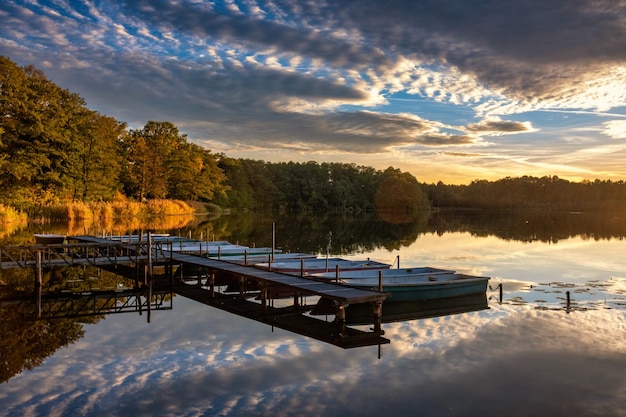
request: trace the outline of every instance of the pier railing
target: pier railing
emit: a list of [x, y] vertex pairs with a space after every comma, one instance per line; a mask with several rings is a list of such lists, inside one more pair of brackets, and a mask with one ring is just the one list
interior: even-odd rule
[[44, 267], [83, 265], [87, 264], [96, 266], [123, 263], [136, 263], [149, 260], [155, 262], [168, 259], [165, 254], [169, 253], [170, 245], [166, 243], [124, 243], [120, 242], [102, 243], [81, 242], [81, 243], [37, 245], [0, 246], [0, 269], [26, 268], [39, 266]]

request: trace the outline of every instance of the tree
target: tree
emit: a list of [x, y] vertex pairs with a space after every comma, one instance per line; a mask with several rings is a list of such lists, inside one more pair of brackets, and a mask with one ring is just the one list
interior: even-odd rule
[[167, 197], [175, 199], [188, 200], [210, 201], [217, 195], [224, 191], [223, 183], [225, 179], [224, 172], [218, 167], [218, 156], [217, 156], [195, 144], [191, 143], [182, 142], [179, 146], [178, 150], [172, 154], [169, 162], [170, 166], [169, 172]]
[[168, 189], [168, 180], [174, 167], [173, 156], [181, 144], [185, 141], [185, 137], [180, 135], [177, 128], [171, 122], [162, 122], [150, 121], [140, 130], [131, 130], [126, 143], [128, 170], [126, 189], [132, 195], [141, 201], [147, 198], [166, 198]]
[[3, 202], [15, 205], [23, 205], [30, 206], [51, 200], [66, 200], [71, 191], [66, 187], [70, 179], [66, 176], [72, 169], [71, 150], [79, 139], [80, 124], [85, 111], [84, 100], [77, 95], [59, 87], [47, 79], [42, 72], [31, 66], [22, 69], [5, 57], [0, 57], [0, 126], [3, 131], [0, 143], [0, 186], [6, 191], [3, 195]]
[[149, 121], [143, 129], [131, 131], [127, 137], [121, 142], [127, 159], [124, 176], [125, 188], [128, 194], [140, 200], [148, 198], [169, 198], [208, 201], [223, 190], [224, 174], [218, 166], [218, 158], [199, 146], [194, 144], [188, 143], [186, 135], [180, 134], [176, 126], [169, 122]]
[[121, 187], [120, 177], [122, 166], [122, 159], [118, 146], [119, 141], [126, 133], [126, 123], [119, 122], [112, 118], [90, 111], [85, 115], [84, 122], [81, 126], [81, 139], [74, 150], [73, 155], [75, 159], [73, 174], [74, 174], [74, 182], [73, 199], [85, 201], [104, 200], [110, 200]]
[[383, 173], [383, 178], [374, 196], [374, 202], [377, 210], [392, 211], [398, 211], [406, 213], [411, 213], [428, 206], [428, 200], [417, 180], [410, 173], [402, 173], [400, 170], [390, 167]]

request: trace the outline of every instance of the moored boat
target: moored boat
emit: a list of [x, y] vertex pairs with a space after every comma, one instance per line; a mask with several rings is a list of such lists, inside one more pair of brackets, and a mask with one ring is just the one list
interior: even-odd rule
[[49, 234], [43, 233], [45, 234], [34, 234], [36, 244], [63, 244], [66, 238], [66, 235], [58, 234]]
[[303, 276], [324, 272], [335, 271], [337, 268], [342, 271], [358, 270], [373, 269], [371, 270], [389, 269], [392, 265], [370, 260], [349, 260], [341, 258], [303, 258], [299, 260], [290, 260], [260, 263], [254, 265], [255, 267], [280, 272], [293, 274], [296, 273]]
[[284, 261], [288, 260], [291, 261], [303, 259], [317, 259], [317, 254], [301, 253], [273, 253], [275, 254], [267, 253], [260, 254], [252, 253], [248, 253], [243, 255], [235, 255], [229, 256], [227, 260], [230, 262], [245, 265], [253, 265], [267, 261], [269, 262], [276, 261]]
[[[457, 272], [452, 270], [429, 267], [414, 267], [412, 268], [384, 269], [380, 269], [383, 279], [401, 277], [409, 278], [414, 276], [418, 276], [426, 274], [449, 274]], [[378, 279], [379, 275], [378, 270], [338, 270], [313, 274], [314, 277], [325, 280], [330, 280], [341, 279], [346, 281], [354, 279]]]
[[382, 291], [392, 293], [386, 302], [424, 300], [455, 297], [486, 293], [489, 277], [475, 276], [456, 273], [439, 273], [408, 276], [392, 276], [380, 279], [372, 277], [366, 278], [339, 279], [338, 283], [353, 287], [372, 290], [379, 290], [382, 283]]

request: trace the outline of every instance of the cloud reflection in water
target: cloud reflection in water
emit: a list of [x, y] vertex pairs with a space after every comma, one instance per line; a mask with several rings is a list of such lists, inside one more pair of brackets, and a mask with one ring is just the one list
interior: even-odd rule
[[23, 373], [7, 383], [0, 392], [2, 415], [118, 415], [151, 416], [251, 415], [294, 416], [309, 415], [344, 416], [421, 414], [426, 416], [455, 415], [582, 415], [625, 416], [626, 392], [623, 377], [626, 373], [625, 312], [616, 308], [585, 311], [540, 310], [531, 304], [490, 303], [490, 310], [436, 318], [385, 324], [386, 335], [393, 342], [382, 347], [382, 359], [377, 359], [377, 347], [344, 350], [240, 318], [177, 297], [173, 311], [154, 313], [151, 324], [145, 324], [145, 317], [131, 315], [111, 316], [96, 326], [88, 326], [85, 338], [48, 359], [42, 367]]

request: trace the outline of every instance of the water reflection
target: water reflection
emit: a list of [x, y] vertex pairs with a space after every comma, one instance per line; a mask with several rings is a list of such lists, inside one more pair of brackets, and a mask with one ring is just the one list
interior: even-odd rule
[[306, 415], [408, 415], [419, 411], [420, 415], [478, 415], [497, 416], [513, 414], [530, 415], [624, 415], [626, 400], [622, 374], [626, 372], [623, 311], [599, 310], [567, 315], [520, 306], [492, 304], [488, 310], [457, 315], [385, 324], [386, 333], [394, 341], [385, 348], [380, 360], [370, 348], [346, 351], [280, 331], [272, 333], [264, 326], [182, 299], [172, 312], [157, 312], [151, 326], [136, 316], [113, 316], [96, 326], [88, 326], [81, 342], [64, 348], [41, 367], [18, 376], [0, 391], [0, 401], [7, 415], [47, 415], [53, 409], [67, 414], [114, 415], [269, 415], [295, 416]]
[[622, 240], [626, 234], [626, 217], [621, 213], [577, 213], [534, 211], [445, 211], [421, 212], [409, 217], [383, 213], [300, 215], [288, 214], [274, 215], [266, 213], [248, 212], [217, 216], [169, 216], [163, 219], [152, 219], [148, 223], [119, 221], [101, 224], [90, 222], [31, 224], [24, 228], [5, 230], [0, 225], [0, 235], [4, 244], [22, 244], [33, 241], [33, 234], [42, 232], [72, 235], [89, 234], [93, 235], [139, 233], [148, 231], [165, 232], [197, 238], [223, 240], [255, 246], [271, 246], [273, 224], [275, 224], [277, 243], [284, 251], [343, 254], [368, 251], [380, 248], [394, 250], [409, 246], [424, 234], [468, 233], [476, 237], [494, 236], [505, 241], [556, 243], [576, 237], [586, 240]]
[[[278, 246], [294, 251], [327, 253], [386, 261], [399, 255], [403, 265], [443, 267], [492, 278], [492, 285], [504, 284], [503, 298], [499, 301], [496, 290], [487, 294], [487, 308], [382, 324], [390, 344], [383, 346], [380, 359], [377, 346], [346, 350], [257, 322], [181, 297], [174, 297], [172, 311], [154, 311], [149, 325], [143, 315], [125, 314], [16, 327], [0, 336], [5, 374], [12, 372], [0, 389], [0, 415], [152, 415], [299, 416], [303, 415], [354, 416], [404, 415], [445, 416], [485, 415], [626, 416], [626, 341], [626, 279], [623, 272], [626, 229], [619, 218], [594, 218], [583, 215], [495, 216], [473, 213], [461, 215], [437, 213], [413, 225], [394, 225], [375, 218], [273, 218], [254, 214], [199, 221], [191, 233], [215, 233], [216, 238], [265, 247], [271, 244], [271, 223], [276, 222]], [[22, 313], [18, 310], [0, 307], [1, 327]], [[76, 278], [67, 272], [49, 279], [59, 287]], [[2, 270], [1, 281], [11, 285], [20, 282]], [[36, 347], [47, 354], [27, 356]], [[571, 297], [570, 309], [565, 303], [568, 290]], [[5, 352], [19, 352], [21, 356], [5, 356]], [[112, 280], [102, 284], [117, 286], [119, 282]]]
[[534, 283], [522, 282], [510, 282], [505, 284], [508, 289], [506, 302], [519, 305], [526, 304], [533, 305], [538, 309], [563, 310], [568, 311], [581, 311], [603, 309], [624, 309], [626, 305], [626, 279], [613, 277], [605, 281], [597, 280], [581, 284], [569, 282]]

